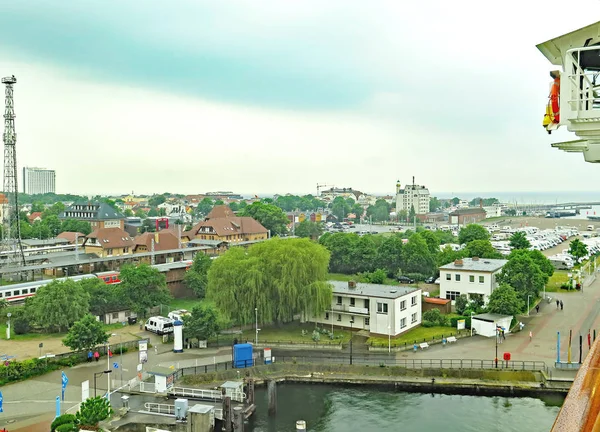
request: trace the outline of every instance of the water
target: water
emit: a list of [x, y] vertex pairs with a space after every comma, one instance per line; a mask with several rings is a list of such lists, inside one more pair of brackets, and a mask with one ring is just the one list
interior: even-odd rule
[[484, 397], [452, 395], [438, 395], [396, 392], [362, 387], [345, 387], [321, 385], [281, 384], [277, 386], [278, 410], [275, 418], [267, 416], [268, 405], [266, 389], [256, 389], [257, 410], [250, 422], [248, 430], [256, 432], [278, 432], [295, 431], [295, 420], [306, 420], [308, 431], [319, 432], [377, 432], [381, 431], [458, 432], [546, 432], [550, 430], [559, 410], [562, 399], [544, 401], [533, 398]]

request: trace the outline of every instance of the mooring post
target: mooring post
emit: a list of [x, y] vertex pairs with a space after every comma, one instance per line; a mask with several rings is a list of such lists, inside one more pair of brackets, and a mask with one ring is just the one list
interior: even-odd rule
[[300, 420], [296, 421], [296, 431], [306, 431], [306, 422], [303, 420]]
[[271, 416], [275, 415], [277, 410], [277, 398], [276, 381], [272, 380], [267, 381], [268, 401], [268, 414]]
[[223, 418], [224, 430], [227, 432], [232, 432], [232, 423], [233, 421], [231, 409], [231, 400], [229, 396], [227, 396], [223, 398], [223, 402], [222, 406], [223, 410]]
[[233, 409], [234, 413], [234, 431], [237, 432], [243, 432], [244, 426], [244, 415], [242, 407], [238, 406]]

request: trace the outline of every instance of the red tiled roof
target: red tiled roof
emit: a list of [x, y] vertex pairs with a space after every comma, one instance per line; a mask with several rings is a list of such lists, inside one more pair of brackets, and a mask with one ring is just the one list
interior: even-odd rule
[[69, 243], [75, 243], [76, 239], [77, 238], [81, 239], [85, 239], [85, 234], [78, 232], [63, 232], [59, 234], [58, 233], [57, 238], [60, 238], [65, 239], [69, 241]]
[[137, 249], [137, 247], [142, 245], [146, 246], [147, 250], [150, 251], [152, 247], [152, 239], [155, 239], [154, 246], [154, 250], [156, 251], [177, 249], [179, 247], [179, 243], [176, 235], [168, 230], [163, 230], [157, 233], [153, 233], [147, 232], [138, 236], [134, 238], [135, 244], [134, 249]]
[[[88, 235], [84, 245], [95, 246], [100, 246], [105, 249], [124, 247], [134, 247], [134, 241], [127, 232], [120, 228], [100, 228]], [[99, 244], [94, 244], [88, 243], [88, 239], [96, 239]]]
[[41, 220], [42, 213], [40, 212], [34, 212], [29, 215], [28, 214], [28, 219], [33, 222], [35, 219], [39, 217]]
[[434, 298], [424, 297], [424, 300], [426, 303], [437, 304], [445, 305], [451, 301], [452, 300], [439, 298]]
[[234, 213], [228, 205], [217, 205], [213, 207], [213, 208], [206, 217], [206, 220], [220, 218], [234, 217], [235, 215]]
[[203, 227], [210, 227], [220, 237], [236, 234], [251, 234], [268, 233], [268, 230], [257, 221], [250, 217], [228, 217], [226, 218], [217, 218], [204, 221], [197, 224], [188, 232], [186, 234], [191, 238], [195, 237]]

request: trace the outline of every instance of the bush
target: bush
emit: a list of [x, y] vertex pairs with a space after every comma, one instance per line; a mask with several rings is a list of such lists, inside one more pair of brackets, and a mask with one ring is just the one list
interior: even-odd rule
[[320, 335], [319, 331], [315, 330], [314, 330], [312, 334], [312, 340], [315, 342], [319, 342], [320, 340]]
[[441, 314], [440, 310], [438, 309], [431, 309], [427, 311], [422, 314], [423, 321], [429, 321], [435, 323], [439, 321]]
[[462, 315], [467, 307], [469, 302], [467, 296], [463, 294], [456, 298], [455, 303], [455, 309], [458, 314]]
[[29, 333], [30, 329], [29, 321], [24, 317], [17, 317], [19, 318], [13, 320], [13, 325], [14, 333], [18, 335]]
[[71, 414], [63, 414], [58, 417], [52, 422], [51, 427], [51, 432], [60, 432], [76, 430], [75, 426], [76, 420], [76, 416]]
[[454, 317], [450, 318], [450, 326], [455, 329], [457, 328], [457, 321], [461, 320], [465, 320], [465, 328], [466, 328], [470, 329], [471, 325], [471, 317], [469, 316], [461, 316], [459, 317]]
[[369, 283], [378, 284], [382, 284], [384, 283], [387, 276], [387, 272], [385, 270], [381, 269], [376, 269], [376, 270], [372, 272], [368, 272], [363, 275], [364, 280]]
[[431, 321], [423, 320], [421, 324], [422, 327], [429, 328], [436, 326], [436, 323]]

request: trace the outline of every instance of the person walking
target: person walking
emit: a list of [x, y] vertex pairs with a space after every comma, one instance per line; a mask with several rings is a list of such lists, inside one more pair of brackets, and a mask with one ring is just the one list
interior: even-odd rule
[[560, 302], [560, 309], [563, 310], [563, 306], [564, 306], [562, 299]]
[[98, 351], [95, 351], [94, 354], [95, 361], [98, 362], [99, 360], [99, 358], [100, 356]]
[[532, 331], [531, 330], [529, 333], [529, 338], [531, 342], [533, 335]]
[[90, 350], [87, 354], [87, 362], [92, 362], [93, 354], [94, 353]]
[[558, 310], [560, 306], [560, 302], [559, 299], [556, 299], [556, 304]]
[[539, 313], [540, 306], [539, 305], [539, 304], [535, 306], [536, 312], [537, 313]]

